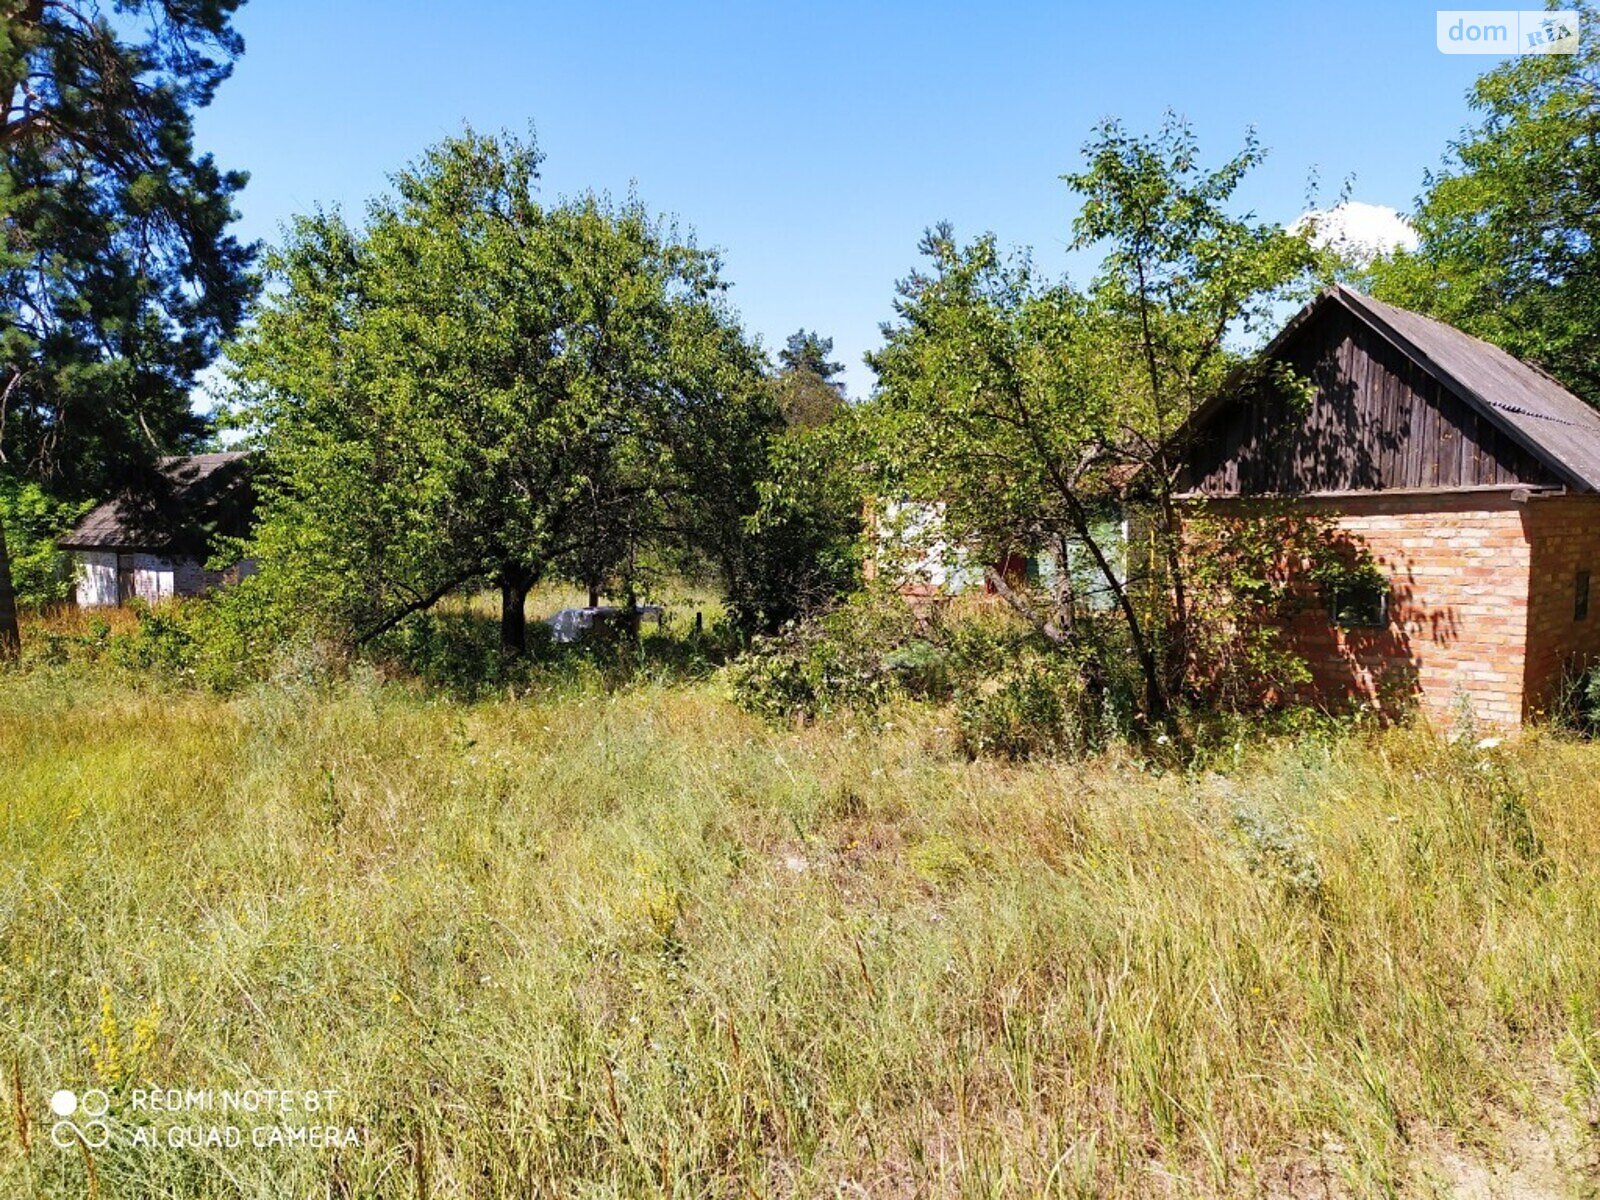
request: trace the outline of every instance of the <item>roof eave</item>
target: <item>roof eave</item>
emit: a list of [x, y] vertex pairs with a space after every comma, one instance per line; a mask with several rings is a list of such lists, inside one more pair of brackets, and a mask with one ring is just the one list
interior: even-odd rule
[[171, 543], [155, 543], [151, 542], [129, 543], [87, 542], [68, 539], [57, 539], [56, 546], [61, 551], [88, 551], [111, 552], [126, 554], [146, 554], [165, 555], [170, 553], [173, 548]]

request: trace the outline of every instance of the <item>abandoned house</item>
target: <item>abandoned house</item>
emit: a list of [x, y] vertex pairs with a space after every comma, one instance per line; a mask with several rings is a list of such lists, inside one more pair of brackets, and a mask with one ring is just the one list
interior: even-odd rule
[[201, 594], [253, 570], [248, 560], [220, 572], [206, 569], [217, 538], [242, 536], [248, 529], [254, 502], [248, 454], [229, 452], [163, 458], [158, 464], [158, 479], [148, 495], [122, 497], [97, 506], [58, 544], [73, 554], [77, 575], [77, 603], [84, 607], [117, 606], [137, 597], [148, 603]]
[[1290, 635], [1315, 675], [1308, 699], [1415, 702], [1434, 719], [1448, 722], [1464, 711], [1484, 722], [1512, 727], [1548, 709], [1566, 672], [1600, 655], [1600, 604], [1591, 605], [1591, 583], [1600, 569], [1600, 414], [1539, 369], [1449, 326], [1336, 286], [1301, 310], [1263, 352], [1266, 359], [1286, 362], [1315, 385], [1310, 403], [1294, 403], [1267, 382], [1220, 399], [1196, 413], [1183, 440], [1182, 488], [1211, 515], [1246, 512], [1268, 500], [1326, 516], [1374, 557], [1388, 586], [1369, 595], [1329, 599], [1296, 617]]

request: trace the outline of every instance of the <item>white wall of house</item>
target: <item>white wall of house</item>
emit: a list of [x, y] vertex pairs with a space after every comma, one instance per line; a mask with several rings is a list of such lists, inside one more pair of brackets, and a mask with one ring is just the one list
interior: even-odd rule
[[[908, 584], [924, 584], [943, 594], [952, 595], [985, 587], [985, 572], [965, 547], [948, 538], [944, 524], [945, 504], [915, 501], [885, 501], [872, 519], [876, 567]], [[1074, 538], [1066, 543], [1065, 567], [1076, 602], [1090, 611], [1108, 611], [1116, 605], [1114, 590], [1105, 580], [1088, 549]], [[1090, 530], [1096, 544], [1106, 556], [1122, 585], [1129, 583], [1135, 530], [1127, 516], [1095, 518]], [[1041, 545], [1029, 557], [1027, 577], [1048, 592], [1056, 592], [1063, 565], [1054, 547]]]
[[227, 572], [207, 571], [199, 560], [191, 558], [171, 559], [144, 553], [120, 553], [108, 551], [79, 551], [75, 554], [77, 566], [77, 603], [83, 607], [114, 606], [136, 597], [152, 605], [175, 597], [200, 595], [226, 583], [255, 573], [255, 562], [246, 559]]
[[966, 547], [952, 544], [944, 532], [944, 504], [911, 501], [887, 501], [876, 524], [877, 551], [883, 566], [909, 583], [925, 583], [942, 592], [954, 595], [983, 583], [982, 571], [971, 566]]
[[152, 554], [122, 554], [120, 569], [125, 572], [132, 567], [132, 595], [152, 605], [175, 596], [175, 565], [172, 561]]
[[118, 602], [117, 561], [119, 556], [113, 552], [91, 551], [80, 551], [76, 553], [77, 571], [76, 595], [78, 604], [83, 607], [115, 606]]
[[94, 571], [96, 582], [93, 600], [86, 600], [84, 590], [80, 581], [79, 605], [115, 605], [136, 598], [153, 605], [174, 596], [175, 573], [173, 561], [147, 553], [104, 553], [95, 555], [102, 560], [110, 559], [110, 588], [104, 586], [106, 567], [98, 564]]

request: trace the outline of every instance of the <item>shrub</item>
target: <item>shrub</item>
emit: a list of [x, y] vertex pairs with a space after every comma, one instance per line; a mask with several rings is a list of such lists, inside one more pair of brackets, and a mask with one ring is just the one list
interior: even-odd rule
[[855, 460], [847, 448], [850, 436], [847, 419], [837, 419], [820, 428], [790, 430], [773, 440], [768, 449], [767, 476], [757, 483], [758, 507], [745, 521], [738, 569], [730, 572], [727, 609], [737, 623], [746, 630], [770, 633], [788, 621], [803, 619], [838, 603], [860, 579], [861, 480], [849, 464]]
[[808, 621], [789, 623], [778, 636], [758, 640], [729, 670], [734, 698], [742, 707], [771, 719], [809, 719], [846, 708], [870, 710], [896, 695], [941, 703], [1002, 672], [1022, 654], [1040, 651], [1038, 634], [1008, 615], [982, 611], [953, 613], [947, 606], [915, 609], [894, 592], [866, 592], [826, 614]]
[[23, 608], [41, 610], [69, 599], [75, 586], [69, 556], [56, 549], [55, 538], [64, 534], [88, 510], [89, 504], [56, 501], [34, 482], [25, 482], [0, 471], [0, 524], [4, 528], [16, 600]]
[[1323, 869], [1305, 832], [1282, 816], [1240, 799], [1232, 807], [1232, 823], [1251, 871], [1281, 888], [1289, 899], [1307, 904], [1315, 910], [1324, 910], [1327, 902]]
[[1600, 731], [1600, 661], [1569, 672], [1563, 682], [1554, 715], [1558, 724], [1590, 737]]
[[[729, 675], [733, 698], [743, 708], [772, 720], [811, 719], [846, 707], [870, 711], [905, 688], [889, 657], [910, 642], [914, 619], [904, 605], [858, 600], [814, 621], [788, 624], [777, 637], [757, 639], [752, 649], [732, 664]], [[902, 660], [902, 670], [914, 674], [924, 661], [915, 654]]]
[[166, 601], [154, 607], [138, 599], [119, 609], [65, 611], [24, 638], [24, 651], [29, 660], [47, 665], [103, 664], [148, 678], [182, 682], [223, 693], [269, 679], [304, 679], [313, 675], [324, 681], [343, 675], [344, 661], [331, 644], [289, 621], [246, 580], [209, 596]]
[[772, 721], [792, 718], [811, 719], [817, 715], [821, 707], [821, 699], [801, 659], [769, 651], [766, 646], [758, 644], [752, 652], [739, 658], [729, 669], [732, 698], [741, 708]]
[[995, 757], [1016, 761], [1053, 755], [1080, 756], [1101, 749], [1120, 728], [1106, 693], [1089, 685], [1079, 664], [1066, 654], [1031, 655], [1000, 674], [969, 685], [957, 701], [958, 735], [961, 748], [971, 757]]
[[892, 650], [885, 655], [883, 661], [900, 687], [913, 696], [925, 699], [939, 698], [948, 695], [951, 684], [953, 657], [950, 651], [920, 639]]
[[543, 622], [530, 622], [527, 627], [528, 658], [510, 659], [501, 649], [497, 622], [472, 612], [432, 611], [411, 616], [373, 646], [374, 653], [429, 683], [467, 696], [525, 681], [531, 663], [550, 654], [550, 629]]
[[976, 682], [1001, 674], [1027, 655], [1061, 653], [1060, 649], [1050, 647], [1036, 631], [1006, 610], [982, 608], [972, 611], [949, 613], [939, 624], [935, 634], [948, 650], [952, 663], [952, 680]]
[[968, 695], [958, 706], [960, 745], [971, 757], [992, 756], [1021, 761], [1046, 753], [1067, 739], [1067, 717], [1056, 683], [1049, 672], [1037, 664], [1033, 664]]
[[1051, 642], [1005, 609], [949, 605], [917, 611], [893, 593], [861, 595], [820, 619], [788, 626], [778, 638], [761, 639], [728, 670], [733, 697], [741, 707], [772, 720], [808, 720], [845, 709], [870, 711], [894, 696], [955, 705], [959, 744], [966, 754], [1019, 760], [1050, 754], [1085, 754], [1127, 733], [1139, 681], [1129, 659], [1088, 636], [1066, 647]]
[[1289, 631], [1300, 612], [1338, 604], [1338, 597], [1383, 595], [1389, 589], [1386, 577], [1364, 544], [1325, 516], [1297, 513], [1280, 506], [1265, 506], [1248, 516], [1197, 517], [1185, 523], [1185, 552], [1188, 600], [1186, 690], [1190, 699], [1213, 711], [1254, 710], [1292, 698], [1311, 680], [1310, 670]]
[[133, 670], [183, 674], [192, 673], [197, 652], [195, 639], [182, 607], [170, 606], [156, 611], [141, 601], [135, 600], [129, 604], [138, 621], [131, 632], [110, 635], [106, 648], [111, 660], [120, 666]]
[[197, 682], [213, 690], [228, 691], [264, 679], [292, 677], [304, 681], [313, 675], [324, 680], [341, 672], [343, 658], [303, 618], [286, 608], [258, 576], [251, 576], [202, 600], [192, 601], [183, 606], [195, 644], [194, 674]]

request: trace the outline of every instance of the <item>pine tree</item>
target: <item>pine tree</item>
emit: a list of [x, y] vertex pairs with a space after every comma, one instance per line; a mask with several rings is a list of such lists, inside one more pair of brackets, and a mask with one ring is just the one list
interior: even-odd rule
[[[62, 497], [100, 496], [151, 482], [155, 457], [192, 448], [208, 430], [189, 404], [189, 390], [241, 319], [255, 285], [249, 269], [254, 251], [227, 233], [244, 174], [224, 171], [193, 147], [191, 114], [208, 103], [243, 47], [229, 22], [242, 0], [158, 0], [119, 7], [113, 17], [88, 0], [0, 0], [0, 93], [7, 103], [0, 124], [0, 207], [6, 234], [0, 257], [0, 469], [36, 478]], [[8, 559], [0, 538], [0, 652], [17, 644]]]

